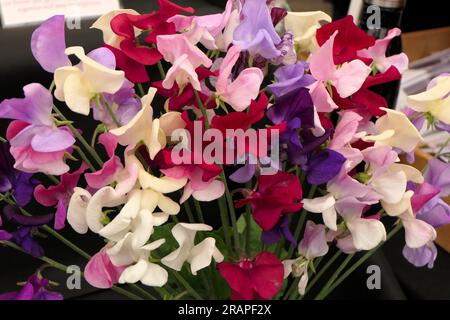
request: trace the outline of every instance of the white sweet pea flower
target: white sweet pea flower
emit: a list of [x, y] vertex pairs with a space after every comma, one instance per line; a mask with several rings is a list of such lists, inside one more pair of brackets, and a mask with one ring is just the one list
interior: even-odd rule
[[418, 112], [428, 112], [435, 118], [447, 124], [450, 124], [450, 76], [441, 76], [436, 79], [436, 84], [427, 90], [419, 94], [413, 95], [407, 97], [407, 102], [410, 107], [414, 110]]
[[147, 95], [142, 98], [142, 108], [130, 121], [130, 122], [121, 127], [111, 130], [110, 132], [117, 137], [120, 144], [126, 146], [131, 145], [135, 145], [142, 141], [147, 148], [151, 159], [154, 159], [155, 155], [167, 144], [166, 136], [170, 136], [175, 129], [184, 128], [185, 124], [179, 112], [167, 112], [158, 119], [153, 119], [153, 109], [151, 105], [152, 102], [157, 90], [151, 87]]
[[[121, 36], [116, 35], [113, 31], [111, 27], [111, 23], [112, 19], [120, 14], [125, 14], [140, 15], [137, 11], [130, 9], [121, 9], [117, 10], [114, 10], [110, 12], [105, 14], [99, 18], [92, 24], [91, 29], [97, 29], [103, 32], [103, 42], [115, 48], [119, 48], [121, 40], [125, 39]], [[136, 38], [140, 35], [142, 31], [140, 29], [134, 28]]]
[[332, 194], [328, 194], [321, 197], [317, 197], [313, 199], [303, 199], [302, 201], [304, 205], [303, 208], [308, 211], [314, 213], [321, 213], [325, 225], [331, 230], [336, 231], [337, 227], [336, 220], [337, 222], [337, 213], [334, 206], [335, 206], [336, 200]]
[[124, 266], [128, 267], [124, 270], [119, 279], [119, 283], [135, 283], [139, 281], [145, 285], [150, 286], [160, 287], [166, 284], [168, 279], [168, 274], [166, 270], [157, 264], [149, 261], [152, 251], [160, 247], [165, 241], [165, 239], [161, 239], [148, 244], [136, 249], [134, 248], [135, 236], [131, 233], [127, 233], [123, 239], [107, 250], [107, 253], [110, 258], [112, 263], [117, 266]]
[[114, 94], [121, 88], [125, 79], [124, 72], [111, 69], [97, 62], [86, 55], [82, 47], [70, 47], [65, 50], [66, 55], [75, 55], [81, 62], [81, 66], [69, 66], [58, 68], [55, 72], [54, 76], [55, 84], [55, 97], [61, 101], [65, 101], [68, 107], [74, 112], [79, 113], [84, 115], [88, 115], [90, 111], [90, 100], [100, 93], [105, 93]]
[[291, 31], [294, 35], [294, 40], [300, 52], [304, 52], [309, 53], [314, 51], [318, 46], [316, 39], [316, 30], [321, 27], [320, 21], [332, 22], [332, 18], [324, 12], [320, 11], [312, 11], [310, 12], [288, 12], [284, 20], [285, 26], [286, 31]]
[[407, 246], [411, 248], [419, 248], [436, 239], [436, 230], [430, 225], [424, 221], [417, 219], [414, 214], [411, 203], [411, 199], [414, 194], [413, 190], [405, 192], [403, 198], [398, 203], [392, 204], [381, 201], [383, 207], [388, 215], [399, 217], [405, 229], [405, 241]]
[[86, 234], [89, 228], [87, 224], [86, 217], [86, 212], [88, 204], [91, 199], [91, 194], [87, 190], [77, 187], [76, 186], [69, 202], [67, 213], [67, 221], [76, 232], [80, 234]]
[[195, 246], [195, 236], [197, 231], [211, 231], [213, 227], [203, 224], [197, 224], [179, 223], [172, 229], [172, 233], [179, 246], [180, 247], [160, 260], [163, 264], [175, 270], [180, 271], [183, 265], [186, 261], [190, 263], [192, 275], [196, 275], [198, 270], [200, 270], [210, 265], [212, 258], [217, 262], [222, 262], [224, 257], [216, 247], [215, 244], [215, 239], [210, 237], [205, 239]]
[[417, 144], [424, 141], [420, 133], [404, 113], [398, 111], [385, 108], [380, 108], [386, 112], [386, 114], [378, 119], [375, 124], [375, 128], [377, 132], [377, 135], [366, 136], [361, 139], [367, 142], [375, 142], [375, 146], [387, 145], [396, 148], [400, 149], [407, 153], [413, 151]]

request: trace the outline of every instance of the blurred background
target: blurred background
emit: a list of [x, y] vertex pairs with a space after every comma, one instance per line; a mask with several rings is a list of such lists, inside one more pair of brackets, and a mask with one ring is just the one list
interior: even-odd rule
[[[402, 231], [389, 242], [365, 265], [359, 268], [330, 298], [341, 299], [450, 299], [450, 255], [444, 248], [450, 249], [450, 232], [441, 233], [439, 254], [433, 270], [413, 267], [404, 259], [401, 252], [404, 244]], [[374, 1], [391, 9], [397, 3], [401, 3], [400, 17], [394, 24], [398, 23], [403, 32], [401, 45], [410, 58], [411, 66], [403, 78], [398, 105], [404, 102], [403, 97], [405, 93], [410, 94], [423, 90], [430, 79], [443, 72], [450, 72], [450, 23], [444, 1], [433, 0], [423, 1], [412, 0], [406, 1], [380, 0]], [[17, 22], [21, 17], [6, 17], [14, 4], [15, 0], [0, 0], [0, 11], [3, 19], [0, 28], [0, 101], [6, 98], [22, 96], [22, 86], [32, 82], [39, 82], [48, 87], [52, 80], [52, 75], [44, 72], [33, 58], [30, 49], [30, 37], [38, 22], [23, 21]], [[0, 265], [0, 293], [17, 289], [16, 282], [24, 281], [42, 264], [32, 258], [7, 248], [0, 248], [0, 262], [9, 261]], [[336, 19], [341, 18], [351, 12], [357, 21], [363, 7], [363, 1], [337, 0], [281, 0], [278, 5], [289, 7], [292, 11], [324, 11]], [[96, 290], [83, 282], [81, 290], [69, 290], [65, 288], [66, 275], [58, 271], [49, 269], [44, 272], [49, 278], [62, 284], [59, 289], [67, 299], [115, 299], [120, 297], [113, 292]], [[102, 36], [99, 31], [88, 29], [96, 17], [88, 17], [81, 20], [81, 28], [67, 31], [67, 45], [82, 45], [88, 51], [102, 45]], [[85, 261], [52, 238], [41, 240], [49, 257], [56, 257], [64, 263], [84, 266]], [[226, 0], [172, 0], [181, 5], [194, 7], [197, 14], [217, 13], [223, 9]], [[78, 236], [67, 227], [62, 233], [92, 254], [102, 245], [101, 240], [95, 237]], [[372, 264], [380, 265], [382, 275], [382, 290], [368, 290], [366, 284], [366, 267]], [[156, 0], [122, 0], [119, 4], [125, 8], [132, 8], [141, 13], [150, 12], [157, 8]], [[29, 211], [46, 213], [47, 208], [32, 206]], [[4, 136], [6, 122], [0, 120], [0, 135]], [[70, 118], [83, 123], [83, 118], [70, 113]], [[65, 14], [60, 10], [47, 15]], [[70, 5], [76, 5], [78, 0], [70, 0]], [[44, 2], [36, 0], [37, 5]]]

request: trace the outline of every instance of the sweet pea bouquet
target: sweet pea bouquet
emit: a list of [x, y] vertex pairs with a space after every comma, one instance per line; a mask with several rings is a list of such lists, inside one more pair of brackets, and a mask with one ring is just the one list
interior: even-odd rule
[[[0, 118], [11, 119], [1, 143], [0, 172], [0, 198], [4, 204], [0, 222], [0, 243], [36, 257], [48, 265], [64, 271], [67, 267], [56, 258], [46, 256], [39, 239], [43, 233], [58, 239], [86, 259], [83, 276], [93, 287], [113, 290], [131, 299], [276, 299], [325, 298], [397, 231], [404, 229], [404, 257], [414, 265], [432, 267], [437, 254], [435, 229], [450, 222], [450, 208], [442, 199], [450, 194], [450, 168], [447, 155], [437, 152], [423, 173], [412, 166], [415, 148], [424, 141], [420, 132], [425, 128], [450, 132], [450, 76], [445, 74], [434, 79], [425, 92], [408, 97], [406, 109], [396, 112], [376, 90], [377, 86], [399, 79], [409, 63], [405, 53], [385, 56], [391, 39], [400, 35], [400, 29], [392, 29], [384, 39], [374, 39], [355, 25], [351, 16], [333, 22], [324, 12], [289, 12], [265, 0], [229, 0], [223, 13], [197, 17], [191, 7], [182, 7], [167, 0], [158, 0], [159, 11], [142, 14], [126, 9], [107, 13], [91, 26], [103, 33], [103, 46], [87, 53], [81, 46], [66, 47], [64, 16], [53, 16], [36, 29], [31, 38], [31, 52], [45, 71], [54, 75], [50, 87], [33, 82], [23, 88], [24, 97], [7, 99], [0, 103]], [[41, 268], [18, 291], [0, 295], [1, 299], [63, 299]], [[81, 248], [59, 233], [64, 227], [105, 239], [103, 247]], [[31, 201], [43, 208], [38, 213], [27, 210]], [[82, 123], [72, 121], [75, 112], [86, 119]]]

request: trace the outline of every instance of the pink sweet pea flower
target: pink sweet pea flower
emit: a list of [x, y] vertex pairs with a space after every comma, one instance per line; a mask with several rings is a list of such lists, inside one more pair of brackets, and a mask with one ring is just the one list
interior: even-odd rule
[[82, 173], [86, 170], [86, 165], [83, 163], [78, 170], [72, 173], [66, 173], [62, 175], [60, 184], [46, 188], [42, 185], [37, 186], [34, 191], [34, 196], [37, 202], [44, 206], [49, 207], [57, 206], [57, 210], [55, 216], [54, 228], [57, 230], [64, 228], [67, 214], [67, 209], [71, 197]]
[[234, 81], [229, 80], [233, 68], [239, 58], [241, 50], [238, 46], [232, 46], [221, 63], [219, 75], [217, 79], [216, 86], [217, 95], [225, 102], [229, 104], [236, 111], [240, 112], [246, 109], [250, 104], [251, 100], [255, 100], [259, 93], [261, 84], [264, 78], [263, 72], [258, 68], [249, 68], [242, 70]]
[[157, 37], [157, 45], [159, 52], [163, 55], [164, 59], [172, 64], [172, 66], [168, 71], [165, 79], [162, 84], [165, 89], [169, 89], [173, 87], [176, 82], [179, 87], [182, 87], [187, 84], [191, 84], [196, 91], [201, 91], [200, 81], [195, 70], [202, 65], [208, 68], [212, 66], [212, 61], [197, 47], [190, 43], [186, 37], [182, 34], [176, 34], [172, 35], [163, 35]]
[[281, 288], [283, 283], [284, 268], [282, 263], [276, 256], [271, 253], [265, 251], [258, 254], [254, 260], [245, 259], [236, 263], [226, 262], [219, 263], [217, 267], [220, 273], [228, 283], [232, 290], [231, 300], [267, 300], [273, 298]]
[[120, 277], [125, 268], [126, 267], [118, 267], [113, 264], [110, 259], [107, 253], [107, 247], [104, 247], [90, 259], [84, 270], [84, 275], [87, 282], [94, 287], [102, 289], [107, 289], [111, 288], [114, 284], [118, 283]]
[[402, 53], [386, 57], [386, 51], [389, 44], [394, 37], [400, 36], [401, 30], [397, 28], [392, 28], [388, 33], [384, 39], [380, 39], [375, 41], [375, 45], [367, 49], [362, 50], [357, 53], [360, 57], [368, 58], [372, 59], [374, 64], [381, 73], [383, 73], [387, 70], [393, 65], [401, 74], [407, 69], [409, 61], [407, 55], [404, 53]]
[[69, 167], [64, 163], [64, 153], [76, 142], [69, 129], [65, 127], [57, 127], [53, 122], [51, 113], [52, 111], [53, 99], [51, 93], [41, 85], [36, 83], [32, 83], [23, 88], [25, 96], [24, 98], [7, 99], [0, 103], [0, 118], [15, 119], [16, 121], [11, 122], [7, 131], [7, 139], [10, 141], [11, 147], [10, 151], [16, 162], [14, 167], [19, 170], [30, 173], [40, 172], [55, 175], [60, 175], [68, 171]]
[[316, 52], [312, 54], [310, 62], [310, 68], [312, 76], [319, 81], [310, 86], [311, 95], [318, 112], [330, 112], [338, 107], [334, 102], [324, 84], [327, 83], [335, 87], [340, 97], [345, 98], [350, 96], [359, 90], [372, 70], [360, 60], [354, 60], [343, 63], [339, 69], [333, 61], [333, 52], [334, 42], [339, 31], [335, 31], [331, 36]]
[[85, 178], [88, 184], [91, 188], [98, 189], [110, 184], [117, 179], [116, 178], [119, 171], [123, 169], [123, 166], [119, 157], [114, 154], [116, 148], [118, 144], [118, 138], [110, 133], [105, 133], [99, 136], [99, 141], [104, 147], [107, 153], [109, 160], [104, 163], [103, 168], [98, 171], [91, 173], [86, 173]]

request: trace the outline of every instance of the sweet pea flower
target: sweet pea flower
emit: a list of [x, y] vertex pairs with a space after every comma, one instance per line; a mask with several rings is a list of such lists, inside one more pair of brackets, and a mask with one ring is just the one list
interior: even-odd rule
[[328, 252], [328, 247], [325, 226], [316, 224], [309, 219], [306, 224], [304, 235], [298, 247], [298, 250], [300, 257], [296, 259], [283, 260], [284, 270], [284, 276], [285, 280], [291, 273], [295, 277], [300, 277], [298, 288], [299, 294], [304, 295], [308, 282], [308, 272], [310, 263], [312, 263], [315, 258], [325, 256]]
[[65, 101], [68, 107], [73, 111], [84, 115], [88, 115], [90, 111], [90, 101], [98, 94], [105, 93], [114, 94], [121, 88], [124, 82], [124, 71], [115, 71], [115, 60], [113, 65], [106, 66], [96, 61], [92, 58], [86, 55], [82, 47], [70, 47], [65, 50], [66, 55], [75, 55], [81, 62], [81, 68], [76, 66], [69, 66], [58, 68], [55, 72], [55, 97], [61, 101]]
[[429, 86], [426, 91], [415, 95], [407, 96], [407, 102], [409, 107], [418, 112], [425, 113], [429, 113], [436, 119], [448, 125], [450, 124], [450, 76], [446, 75], [443, 75], [436, 78], [433, 86]]
[[309, 12], [288, 12], [284, 20], [285, 28], [287, 30], [293, 32], [295, 44], [299, 54], [302, 55], [308, 55], [319, 47], [316, 40], [316, 32], [321, 26], [320, 21], [332, 22], [332, 17], [321, 11], [311, 11]]
[[276, 256], [269, 252], [263, 251], [257, 255], [254, 260], [244, 259], [236, 263], [228, 262], [221, 262], [217, 267], [220, 274], [228, 283], [232, 291], [230, 300], [268, 300], [274, 297], [282, 287], [284, 270], [283, 265], [280, 260]]
[[105, 289], [109, 289], [114, 285], [119, 282], [119, 279], [125, 267], [117, 267], [113, 265], [107, 253], [108, 246], [105, 246], [89, 260], [84, 270], [84, 276], [86, 281], [92, 286], [96, 288]]
[[178, 223], [171, 231], [175, 239], [180, 247], [161, 259], [161, 263], [179, 272], [186, 261], [189, 262], [191, 271], [193, 275], [196, 275], [198, 271], [210, 265], [213, 258], [218, 263], [222, 262], [224, 258], [215, 245], [215, 239], [211, 237], [207, 237], [199, 243], [195, 245], [195, 236], [198, 231], [212, 231], [212, 227], [204, 224], [198, 224]]
[[397, 28], [392, 28], [394, 29], [389, 30], [385, 38], [376, 40], [373, 46], [363, 50], [358, 51], [357, 54], [360, 57], [368, 58], [373, 60], [373, 63], [380, 72], [383, 73], [393, 65], [401, 74], [407, 69], [409, 61], [407, 55], [404, 53], [402, 53], [386, 57], [386, 51], [392, 39], [396, 37], [401, 35], [401, 30]]
[[86, 165], [82, 164], [78, 170], [72, 173], [66, 173], [61, 176], [61, 180], [59, 184], [55, 186], [45, 187], [41, 184], [34, 189], [34, 197], [37, 202], [46, 207], [52, 207], [56, 206], [57, 210], [55, 214], [55, 219], [54, 228], [57, 230], [63, 229], [65, 225], [68, 205], [74, 189], [77, 185], [80, 177], [86, 169]]
[[216, 42], [216, 37], [223, 34], [222, 32], [229, 23], [230, 18], [233, 8], [233, 0], [228, 0], [224, 12], [216, 14], [197, 16], [176, 15], [168, 19], [168, 23], [174, 23], [177, 31], [184, 31], [184, 34], [189, 41], [194, 45], [200, 43], [209, 50], [214, 50], [218, 49]]
[[134, 238], [132, 233], [127, 233], [125, 237], [108, 250], [107, 253], [110, 258], [112, 263], [117, 266], [124, 267], [124, 271], [120, 274], [119, 283], [135, 283], [139, 281], [143, 284], [148, 286], [161, 287], [167, 283], [168, 278], [168, 274], [166, 270], [157, 264], [150, 262], [151, 251], [155, 250], [161, 246], [165, 241], [165, 239], [161, 239], [142, 246], [140, 248], [136, 249], [134, 245]]
[[260, 55], [267, 59], [272, 59], [277, 57], [281, 54], [280, 50], [276, 47], [281, 41], [281, 39], [274, 28], [268, 7], [265, 0], [248, 0], [244, 2], [241, 13], [241, 22], [234, 32], [233, 39], [233, 44], [240, 47], [243, 50], [248, 50], [251, 56]]
[[175, 82], [180, 88], [187, 84], [191, 84], [196, 91], [201, 91], [201, 88], [198, 76], [195, 70], [202, 65], [207, 68], [211, 67], [212, 62], [200, 49], [189, 42], [185, 35], [181, 34], [177, 34], [173, 35], [165, 35], [157, 37], [157, 45], [159, 52], [163, 55], [164, 59], [172, 64], [172, 66], [168, 71], [166, 76], [162, 84], [164, 88], [168, 89], [172, 88]]
[[290, 232], [289, 224], [290, 222], [287, 216], [283, 216], [280, 220], [275, 227], [268, 231], [263, 231], [263, 232], [261, 236], [261, 240], [267, 245], [271, 245], [278, 242], [282, 237], [289, 241], [292, 245], [296, 245], [297, 243], [291, 231]]
[[14, 168], [14, 159], [9, 151], [10, 147], [9, 143], [5, 142], [0, 144], [0, 192], [2, 193], [11, 192], [18, 205], [22, 207], [27, 205], [32, 198], [33, 191], [38, 182], [32, 177], [33, 175], [29, 173], [22, 172]]
[[126, 124], [121, 127], [112, 130], [109, 132], [117, 137], [119, 143], [124, 146], [135, 145], [142, 141], [147, 148], [151, 159], [153, 159], [156, 155], [166, 144], [166, 136], [170, 136], [175, 129], [184, 127], [184, 122], [181, 118], [181, 114], [177, 112], [167, 112], [158, 119], [153, 119], [153, 110], [151, 103], [156, 93], [156, 88], [150, 88], [148, 94], [142, 98], [142, 109]]
[[383, 207], [388, 215], [398, 217], [401, 221], [405, 229], [405, 241], [407, 246], [414, 249], [422, 247], [436, 239], [436, 230], [430, 225], [424, 221], [417, 219], [413, 211], [411, 200], [415, 192], [411, 191], [407, 191], [399, 202], [392, 204], [381, 201]]
[[337, 65], [352, 61], [353, 60], [358, 58], [357, 53], [361, 50], [366, 49], [375, 45], [375, 39], [364, 31], [355, 25], [353, 21], [353, 17], [349, 15], [341, 19], [336, 20], [323, 26], [316, 31], [316, 38], [319, 45], [322, 46], [328, 41], [332, 35], [338, 32], [334, 42], [332, 60]]
[[381, 146], [385, 145], [397, 148], [407, 153], [413, 151], [417, 144], [424, 141], [420, 133], [404, 113], [386, 108], [380, 108], [386, 112], [386, 114], [378, 119], [375, 123], [376, 134], [368, 136], [362, 138], [363, 141], [370, 142], [375, 142], [375, 146]]
[[[140, 99], [136, 98], [136, 94], [134, 88], [134, 84], [125, 79], [125, 80], [121, 88], [115, 94], [104, 94], [103, 96], [113, 112], [119, 124], [126, 124], [138, 113], [142, 106]], [[110, 129], [117, 127], [112, 118], [103, 99], [100, 99], [100, 108], [96, 101], [91, 101], [91, 106], [93, 110], [93, 115], [94, 119], [100, 121]]]
[[43, 278], [40, 274], [30, 276], [25, 284], [19, 291], [0, 294], [0, 300], [64, 300], [62, 294], [53, 291], [49, 291], [48, 288], [50, 280]]
[[64, 15], [55, 15], [43, 22], [33, 33], [31, 39], [31, 50], [35, 58], [42, 67], [42, 68], [48, 72], [53, 73], [59, 68], [63, 67], [72, 66], [70, 61], [65, 53], [66, 46], [65, 35], [65, 19]]
[[[2, 234], [3, 240], [9, 240], [15, 243], [32, 256], [35, 257], [42, 257], [44, 254], [44, 250], [37, 240], [34, 237], [38, 227], [46, 224], [52, 220], [54, 215], [53, 214], [30, 216], [24, 216], [17, 206], [6, 205], [3, 209], [3, 216], [6, 222], [7, 221], [13, 225], [18, 227], [13, 231], [8, 232], [3, 230]], [[0, 225], [2, 221], [0, 214]]]
[[307, 87], [316, 81], [311, 75], [305, 73], [305, 71], [309, 69], [309, 64], [305, 62], [301, 61], [297, 61], [295, 64], [287, 65], [279, 67], [274, 73], [274, 77], [278, 81], [268, 86], [272, 93], [278, 98], [285, 94], [286, 94], [295, 89]]
[[344, 63], [338, 68], [333, 61], [333, 49], [335, 45], [335, 38], [339, 35], [339, 31], [335, 31], [330, 37], [317, 51], [313, 53], [310, 59], [310, 70], [312, 75], [317, 81], [309, 87], [311, 91], [311, 95], [318, 112], [330, 112], [337, 107], [326, 88], [325, 85], [327, 83], [335, 87], [336, 91], [340, 97], [345, 98], [350, 96], [359, 90], [372, 70], [360, 60], [354, 60]]
[[19, 99], [7, 99], [0, 103], [0, 118], [16, 119], [9, 126], [7, 132], [7, 138], [10, 142], [11, 146], [10, 151], [16, 162], [14, 166], [18, 170], [29, 173], [41, 172], [54, 175], [60, 175], [68, 171], [69, 167], [64, 162], [64, 153], [76, 142], [71, 133], [66, 127], [56, 127], [51, 114], [53, 102], [52, 96], [49, 91], [39, 84], [35, 83], [23, 87], [25, 98]]
[[235, 205], [238, 209], [248, 203], [252, 209], [252, 214], [257, 224], [265, 231], [271, 230], [277, 223], [284, 214], [297, 212], [302, 208], [303, 204], [298, 202], [302, 197], [302, 192], [301, 185], [298, 179], [295, 175], [280, 171], [273, 175], [260, 175], [258, 181], [258, 190], [253, 192], [244, 199], [235, 202]]
[[251, 100], [255, 100], [259, 93], [261, 84], [263, 80], [264, 76], [261, 70], [255, 67], [247, 68], [240, 72], [238, 76], [234, 80], [230, 80], [230, 76], [233, 68], [239, 58], [241, 50], [240, 46], [232, 46], [228, 51], [220, 66], [219, 76], [218, 76], [215, 87], [217, 96], [223, 101], [229, 104], [236, 111], [240, 112], [246, 109], [250, 104]]

